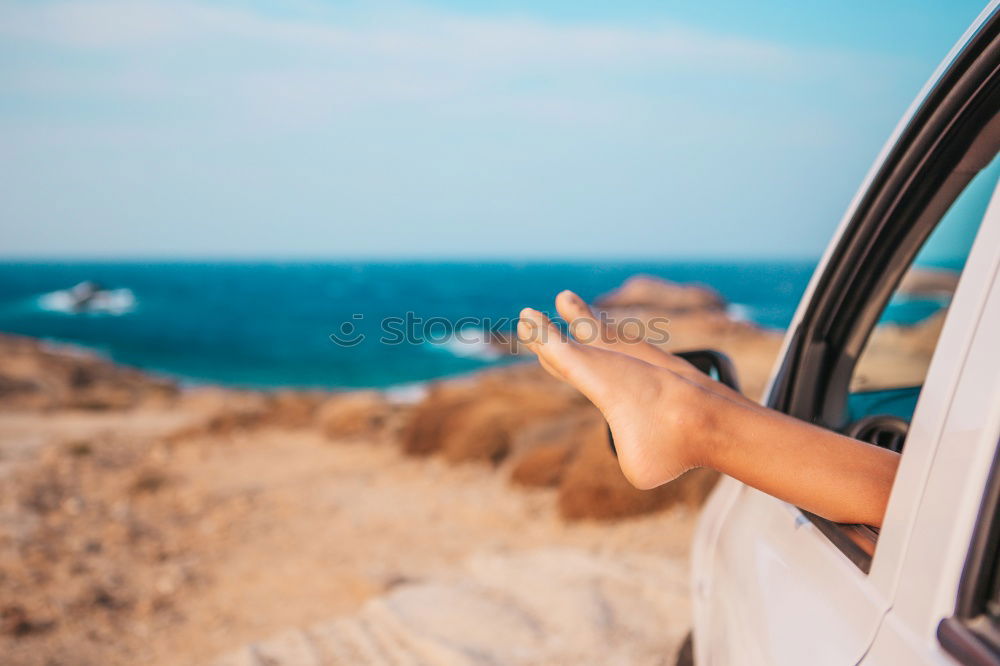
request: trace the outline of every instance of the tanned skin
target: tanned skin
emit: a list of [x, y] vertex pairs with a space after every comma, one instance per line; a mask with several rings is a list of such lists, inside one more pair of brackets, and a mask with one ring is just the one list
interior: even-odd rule
[[636, 488], [647, 489], [662, 485], [694, 467], [710, 467], [774, 496], [833, 521], [881, 526], [899, 459], [896, 453], [815, 426], [761, 406], [703, 374], [689, 363], [645, 341], [622, 340], [600, 322], [577, 294], [565, 290], [556, 298], [556, 307], [577, 339], [566, 339], [542, 312], [525, 307], [518, 325], [518, 337], [549, 373], [579, 389], [603, 414], [611, 428], [623, 473]]

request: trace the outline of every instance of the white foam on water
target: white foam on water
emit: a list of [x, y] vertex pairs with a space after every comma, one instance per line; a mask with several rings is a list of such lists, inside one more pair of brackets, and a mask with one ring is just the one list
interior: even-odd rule
[[413, 382], [390, 386], [383, 390], [384, 394], [389, 401], [394, 404], [405, 405], [415, 404], [423, 400], [429, 392], [428, 382]]
[[726, 309], [726, 312], [729, 317], [734, 320], [744, 322], [753, 322], [753, 308], [747, 305], [736, 303], [729, 303]]
[[447, 351], [455, 356], [486, 361], [497, 361], [505, 356], [504, 351], [490, 342], [486, 333], [482, 330], [470, 328], [465, 328], [452, 334], [444, 340], [431, 343], [433, 347]]
[[137, 301], [132, 291], [125, 288], [98, 291], [85, 301], [81, 301], [79, 290], [75, 287], [70, 289], [54, 291], [40, 296], [37, 301], [38, 307], [43, 310], [65, 314], [103, 315], [118, 316], [126, 314], [135, 309]]

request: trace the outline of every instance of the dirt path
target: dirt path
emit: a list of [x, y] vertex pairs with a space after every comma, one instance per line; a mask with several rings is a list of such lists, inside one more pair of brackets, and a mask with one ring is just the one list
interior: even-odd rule
[[[446, 632], [455, 616], [434, 611], [443, 605], [478, 604], [463, 589], [509, 590], [530, 625], [542, 630], [510, 663], [548, 663], [571, 653], [558, 646], [576, 639], [598, 660], [669, 651], [688, 625], [684, 572], [693, 519], [685, 509], [611, 524], [567, 524], [558, 518], [552, 491], [511, 492], [504, 475], [482, 465], [450, 466], [436, 459], [408, 459], [390, 445], [329, 442], [313, 430], [258, 429], [226, 435], [193, 437], [167, 446], [159, 435], [177, 426], [177, 414], [0, 414], [0, 449], [4, 462], [2, 565], [5, 633], [0, 638], [4, 664], [206, 663], [252, 644], [268, 645], [268, 637], [305, 628], [371, 622], [372, 616], [403, 615], [411, 636]], [[613, 589], [593, 598], [617, 610], [592, 629], [566, 636], [564, 613], [586, 611], [572, 600], [574, 571], [581, 589]], [[514, 624], [509, 635], [493, 634], [503, 649], [514, 649], [519, 629]], [[421, 663], [451, 663], [428, 646]], [[467, 617], [487, 620], [496, 607], [481, 605]], [[492, 644], [488, 635], [475, 648], [488, 655]], [[532, 594], [540, 582], [549, 581], [548, 593]]]
[[687, 626], [683, 620], [688, 607], [687, 572], [677, 562], [661, 557], [631, 553], [595, 554], [579, 548], [545, 548], [532, 550], [476, 555], [441, 579], [404, 583], [387, 593], [366, 603], [359, 612], [287, 631], [232, 652], [216, 662], [215, 666], [346, 666], [360, 664], [383, 666], [488, 666], [496, 664], [534, 666], [558, 664], [656, 666], [672, 663]]

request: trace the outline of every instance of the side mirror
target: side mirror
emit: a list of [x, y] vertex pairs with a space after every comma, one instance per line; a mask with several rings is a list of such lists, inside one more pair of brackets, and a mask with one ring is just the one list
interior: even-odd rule
[[674, 353], [674, 355], [689, 362], [706, 375], [736, 391], [741, 392], [735, 366], [729, 357], [724, 353], [716, 350], [707, 349]]
[[[740, 391], [736, 370], [730, 358], [725, 354], [716, 350], [705, 349], [674, 353], [674, 355], [685, 360], [710, 377], [736, 391]], [[617, 454], [612, 434], [609, 427], [608, 432], [609, 444], [613, 453]]]

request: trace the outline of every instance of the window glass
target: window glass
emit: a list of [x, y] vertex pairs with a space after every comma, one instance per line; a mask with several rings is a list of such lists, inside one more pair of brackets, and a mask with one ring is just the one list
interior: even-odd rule
[[996, 185], [1000, 168], [1000, 159], [996, 158], [975, 177], [951, 206], [922, 248], [886, 306], [855, 367], [851, 380], [848, 401], [848, 421], [853, 422], [863, 417], [877, 414], [895, 416], [908, 422], [911, 417], [960, 275]]

